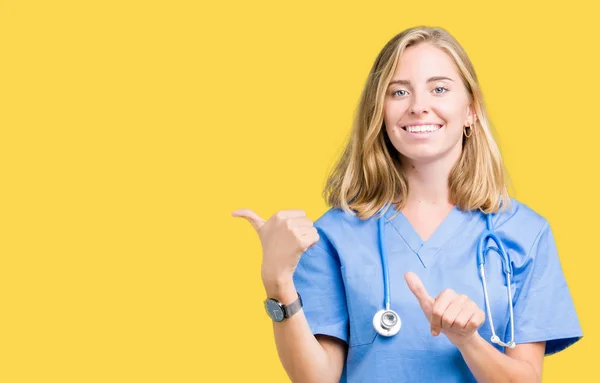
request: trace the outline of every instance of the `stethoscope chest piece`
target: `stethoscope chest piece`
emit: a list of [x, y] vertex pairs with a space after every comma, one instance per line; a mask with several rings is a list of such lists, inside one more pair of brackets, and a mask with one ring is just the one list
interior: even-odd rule
[[382, 309], [375, 314], [373, 318], [373, 325], [375, 329], [380, 335], [388, 337], [397, 334], [401, 327], [401, 322], [400, 318], [398, 314], [392, 310], [386, 309]]

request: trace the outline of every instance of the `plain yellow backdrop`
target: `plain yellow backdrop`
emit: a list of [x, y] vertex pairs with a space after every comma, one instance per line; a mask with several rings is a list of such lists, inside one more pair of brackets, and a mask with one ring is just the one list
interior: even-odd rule
[[599, 128], [597, 120], [600, 81], [597, 72], [598, 10], [580, 0], [549, 6], [547, 2], [508, 2], [454, 1], [287, 2], [283, 1], [203, 3], [196, 1], [0, 1], [0, 5], [0, 382], [287, 382], [276, 354], [269, 321], [262, 307], [264, 293], [260, 278], [261, 249], [258, 238], [247, 221], [230, 217], [233, 209], [250, 207], [266, 219], [280, 209], [303, 209], [315, 220], [327, 209], [320, 194], [326, 177], [346, 140], [361, 89], [377, 53], [392, 36], [407, 27], [422, 24], [446, 27], [463, 44], [475, 65], [513, 184], [512, 195], [544, 215], [553, 226], [562, 263], [586, 337], [574, 347], [545, 360], [544, 382], [593, 382], [596, 375], [597, 307], [599, 257], [597, 247]]

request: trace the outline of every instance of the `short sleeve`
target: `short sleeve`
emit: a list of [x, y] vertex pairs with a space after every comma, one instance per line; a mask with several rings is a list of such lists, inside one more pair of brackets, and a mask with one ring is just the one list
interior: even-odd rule
[[522, 266], [513, 264], [514, 280], [518, 281], [514, 306], [514, 320], [515, 340], [516, 344], [542, 341], [546, 341], [545, 355], [550, 355], [565, 349], [579, 340], [583, 335], [574, 305], [560, 262], [554, 237], [550, 226], [546, 220], [544, 227], [537, 236], [526, 260]]
[[332, 336], [347, 342], [349, 337], [348, 316], [344, 286], [342, 279], [339, 260], [334, 248], [327, 241], [320, 231], [321, 240], [302, 254], [294, 275], [294, 282], [296, 289], [302, 298], [304, 312], [311, 330], [314, 335], [320, 334]]

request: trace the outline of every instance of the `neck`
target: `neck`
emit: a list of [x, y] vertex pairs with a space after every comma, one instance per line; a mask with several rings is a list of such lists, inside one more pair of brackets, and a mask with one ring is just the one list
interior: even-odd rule
[[424, 207], [431, 207], [448, 208], [452, 206], [450, 199], [448, 183], [449, 175], [454, 163], [454, 161], [440, 160], [429, 162], [418, 162], [412, 161], [406, 158], [402, 158], [403, 167], [408, 180], [409, 188], [409, 192], [406, 201], [406, 207], [411, 209], [419, 206]]

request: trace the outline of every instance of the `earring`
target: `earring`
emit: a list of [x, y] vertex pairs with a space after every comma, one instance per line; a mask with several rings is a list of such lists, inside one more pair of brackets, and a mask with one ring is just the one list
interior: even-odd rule
[[464, 134], [466, 138], [470, 138], [472, 136], [473, 132], [473, 125], [472, 125], [464, 128]]

